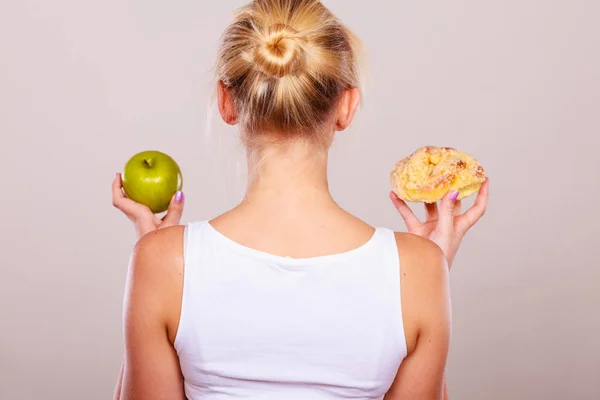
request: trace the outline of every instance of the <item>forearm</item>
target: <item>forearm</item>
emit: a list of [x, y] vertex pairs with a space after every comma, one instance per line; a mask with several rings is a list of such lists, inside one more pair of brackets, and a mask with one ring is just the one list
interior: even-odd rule
[[114, 394], [114, 400], [120, 400], [121, 396], [122, 383], [123, 379], [124, 369], [124, 361], [121, 366], [120, 372], [118, 377], [117, 384]]
[[445, 373], [444, 377], [443, 386], [443, 400], [449, 400], [448, 386], [447, 383], [447, 376]]

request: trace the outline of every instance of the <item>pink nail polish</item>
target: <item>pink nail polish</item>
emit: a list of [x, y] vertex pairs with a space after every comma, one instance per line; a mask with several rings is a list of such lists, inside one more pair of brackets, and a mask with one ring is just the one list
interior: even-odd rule
[[455, 191], [451, 196], [451, 201], [456, 201], [460, 193], [459, 191]]
[[177, 203], [181, 203], [183, 201], [184, 197], [184, 195], [182, 191], [177, 191], [175, 196], [175, 200]]

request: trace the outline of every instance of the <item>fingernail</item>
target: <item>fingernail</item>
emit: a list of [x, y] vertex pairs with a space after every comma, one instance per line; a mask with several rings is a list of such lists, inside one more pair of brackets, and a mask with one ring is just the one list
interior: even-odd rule
[[458, 192], [460, 191], [455, 191], [451, 196], [450, 198], [452, 202], [456, 201], [460, 193]]
[[183, 201], [184, 197], [184, 195], [182, 191], [177, 191], [175, 195], [175, 200], [177, 203], [181, 203]]

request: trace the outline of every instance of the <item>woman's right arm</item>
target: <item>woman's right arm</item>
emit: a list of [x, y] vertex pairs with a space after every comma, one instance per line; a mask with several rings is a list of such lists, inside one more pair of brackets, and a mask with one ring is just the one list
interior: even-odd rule
[[394, 382], [386, 396], [385, 400], [445, 400], [445, 369], [450, 340], [451, 320], [450, 288], [447, 261], [441, 249], [434, 243], [414, 235], [397, 234], [397, 238], [402, 268], [401, 284], [403, 319], [405, 323], [406, 336], [409, 353], [400, 366]]
[[119, 374], [117, 381], [117, 384], [113, 397], [114, 400], [120, 400], [121, 398], [122, 385], [124, 370], [124, 362], [122, 362]]
[[[139, 240], [150, 232], [178, 225], [182, 216], [184, 204], [184, 197], [182, 193], [177, 193], [173, 198], [169, 206], [168, 212], [164, 218], [160, 219], [153, 214], [148, 207], [128, 199], [123, 192], [121, 174], [117, 174], [112, 185], [112, 196], [113, 206], [121, 211], [130, 219], [134, 226], [137, 238]], [[113, 397], [116, 400], [127, 398], [122, 392], [125, 372], [125, 360], [121, 367]], [[126, 322], [134, 320], [126, 318]]]
[[128, 273], [124, 305], [125, 358], [120, 400], [135, 400], [184, 399], [183, 379], [177, 354], [172, 343], [173, 331], [169, 325], [175, 309], [179, 308], [177, 292], [180, 290], [183, 267], [183, 256], [181, 250], [183, 235], [183, 227], [174, 227], [146, 234], [137, 244], [132, 255]]

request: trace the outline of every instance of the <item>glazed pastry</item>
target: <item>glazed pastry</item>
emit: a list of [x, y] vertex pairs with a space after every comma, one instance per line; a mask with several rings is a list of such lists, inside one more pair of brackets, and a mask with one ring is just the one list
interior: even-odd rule
[[452, 148], [427, 146], [419, 149], [410, 156], [405, 158], [398, 162], [391, 173], [392, 189], [400, 199], [410, 202], [418, 202], [433, 203], [441, 200], [448, 191], [459, 191], [458, 199], [462, 199], [479, 191], [486, 178], [484, 170], [475, 158], [465, 153]]

